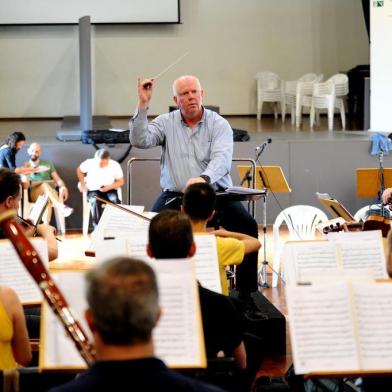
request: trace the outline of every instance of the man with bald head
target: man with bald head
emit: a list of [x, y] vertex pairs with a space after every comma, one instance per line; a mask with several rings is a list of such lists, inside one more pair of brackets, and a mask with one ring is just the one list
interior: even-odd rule
[[[42, 151], [40, 144], [36, 143], [32, 143], [28, 149], [28, 154], [30, 158], [29, 162], [24, 163], [26, 167], [36, 167], [45, 168], [48, 170], [41, 171], [30, 175], [30, 198], [32, 202], [35, 202], [40, 195], [47, 194], [49, 198], [50, 202], [47, 215], [45, 218], [49, 224], [51, 216], [51, 206], [58, 207], [65, 217], [69, 216], [73, 211], [73, 209], [63, 204], [68, 198], [68, 190], [64, 182], [59, 175], [51, 161], [40, 159]], [[59, 188], [57, 193], [56, 186]]]
[[[130, 142], [135, 147], [144, 149], [158, 146], [162, 147], [160, 186], [162, 191], [151, 210], [158, 212], [164, 209], [180, 209], [182, 193], [190, 184], [206, 182], [212, 185], [217, 192], [232, 186], [230, 173], [233, 151], [233, 132], [231, 127], [225, 119], [215, 112], [207, 109], [202, 105], [202, 101], [204, 92], [200, 82], [196, 76], [180, 76], [173, 84], [173, 99], [179, 109], [159, 116], [149, 123], [147, 117], [147, 111], [153, 94], [155, 79], [138, 80], [138, 107], [130, 123]], [[216, 207], [220, 224], [227, 230], [245, 233], [254, 237], [258, 238], [258, 229], [256, 221], [252, 218], [240, 202], [218, 200]], [[237, 287], [241, 296], [246, 299], [250, 298], [250, 293], [257, 290], [257, 251], [245, 256], [243, 263], [237, 269]]]

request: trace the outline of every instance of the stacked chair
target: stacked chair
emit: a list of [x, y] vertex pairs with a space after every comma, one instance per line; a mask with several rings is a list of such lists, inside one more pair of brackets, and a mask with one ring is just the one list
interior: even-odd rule
[[333, 128], [334, 114], [336, 109], [340, 112], [342, 125], [342, 129], [345, 129], [346, 121], [344, 100], [348, 94], [348, 77], [344, 74], [336, 74], [323, 83], [323, 74], [308, 73], [303, 75], [298, 79], [293, 81], [284, 81], [277, 75], [271, 72], [260, 72], [256, 74], [257, 86], [257, 119], [261, 120], [262, 110], [264, 102], [269, 102], [274, 104], [274, 110], [275, 120], [278, 116], [278, 104], [280, 105], [281, 111], [282, 122], [285, 122], [286, 104], [289, 108], [292, 125], [299, 129], [302, 122], [302, 113], [304, 108], [310, 111], [310, 128], [313, 129], [314, 125], [319, 123], [319, 115], [321, 111], [327, 111], [328, 117], [328, 128], [331, 132]]

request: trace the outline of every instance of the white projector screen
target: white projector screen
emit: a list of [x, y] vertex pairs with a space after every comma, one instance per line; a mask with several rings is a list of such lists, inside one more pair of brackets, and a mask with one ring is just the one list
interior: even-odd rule
[[59, 24], [77, 24], [79, 19], [84, 16], [91, 16], [91, 22], [95, 24], [104, 23], [112, 24], [121, 23], [179, 23], [180, 19], [179, 0], [0, 0], [0, 25]]

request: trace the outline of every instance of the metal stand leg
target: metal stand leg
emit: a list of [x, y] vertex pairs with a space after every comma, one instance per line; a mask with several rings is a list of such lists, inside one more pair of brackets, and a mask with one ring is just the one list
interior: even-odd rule
[[262, 267], [260, 272], [259, 281], [259, 285], [264, 288], [268, 288], [270, 287], [267, 280], [267, 267], [268, 263], [267, 258], [267, 253], [266, 242], [267, 232], [266, 201], [267, 194], [265, 194], [263, 198], [263, 225], [262, 229], [263, 233], [263, 256]]
[[262, 266], [259, 272], [258, 283], [259, 281], [259, 287], [266, 288], [270, 288], [267, 278], [267, 267], [271, 268], [272, 273], [275, 273], [278, 277], [282, 279], [279, 273], [272, 268], [269, 264], [267, 260], [267, 247], [266, 243], [267, 237], [267, 202], [266, 200], [267, 196], [267, 192], [263, 197], [263, 218], [262, 222], [263, 242], [263, 257]]

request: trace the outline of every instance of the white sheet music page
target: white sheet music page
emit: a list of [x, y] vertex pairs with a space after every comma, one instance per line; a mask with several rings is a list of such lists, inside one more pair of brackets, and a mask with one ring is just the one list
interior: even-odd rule
[[[162, 309], [162, 316], [153, 334], [156, 355], [160, 357], [171, 367], [204, 367], [206, 362], [199, 299], [193, 263], [191, 259], [178, 259], [176, 260], [150, 260], [149, 263], [156, 272], [160, 297], [159, 302]], [[41, 320], [44, 336], [44, 343], [40, 347], [40, 369], [84, 369], [86, 365], [72, 341], [67, 335], [62, 325], [45, 302]], [[84, 271], [58, 271], [53, 276], [66, 298], [75, 316], [82, 324], [86, 332], [90, 334], [83, 315], [86, 308]]]
[[303, 281], [305, 276], [313, 273], [317, 271], [317, 273], [324, 273], [327, 271], [338, 269], [338, 255], [336, 245], [327, 241], [300, 241], [296, 242], [289, 242], [284, 245], [282, 256], [282, 263], [285, 273], [287, 284], [295, 284], [299, 281]]
[[[41, 331], [43, 331], [44, 340], [40, 347], [40, 359], [39, 368], [48, 370], [51, 369], [65, 369], [69, 368], [82, 369], [87, 368], [86, 364], [80, 355], [74, 343], [68, 336], [64, 327], [46, 302], [43, 303], [41, 322]], [[81, 324], [84, 330], [89, 336], [92, 342], [91, 333], [84, 319], [84, 311], [87, 307], [85, 295], [85, 271], [57, 271], [51, 273], [52, 277], [56, 282], [66, 299], [72, 310], [73, 315]]]
[[222, 293], [221, 281], [220, 281], [218, 257], [216, 241], [215, 235], [209, 234], [194, 234], [194, 240], [196, 244], [196, 252], [194, 258], [197, 278], [203, 287], [207, 288], [218, 293]]
[[[94, 232], [92, 243], [90, 246], [95, 251], [95, 242], [105, 237], [112, 237], [119, 233], [126, 235], [136, 232], [137, 233], [143, 230], [148, 230], [149, 223], [148, 221], [134, 215], [128, 213], [110, 205], [106, 205], [98, 225]], [[142, 213], [145, 207], [141, 206], [132, 206], [122, 205], [122, 207], [127, 208], [138, 213]]]
[[313, 286], [286, 286], [286, 298], [288, 307], [289, 323], [294, 364], [296, 374], [300, 374], [346, 370], [353, 371], [359, 369], [358, 352], [357, 343], [355, 337], [348, 285], [344, 283], [327, 285]]
[[148, 239], [148, 233], [144, 230], [140, 233], [111, 232], [111, 236], [106, 236], [101, 239], [96, 239], [95, 244], [95, 254], [97, 263], [101, 263], [111, 258], [125, 256], [133, 257], [145, 260], [150, 258], [149, 257], [146, 252], [146, 247]]
[[126, 238], [122, 237], [123, 238], [113, 237], [105, 237], [100, 239], [97, 238], [95, 241], [95, 252], [96, 262], [100, 264], [112, 258], [124, 256], [128, 255]]
[[153, 267], [157, 274], [160, 293], [160, 302], [162, 309], [162, 316], [153, 334], [156, 351], [156, 355], [162, 359], [171, 367], [202, 367], [205, 363], [205, 359], [204, 342], [201, 318], [198, 289], [195, 277], [194, 264], [191, 259], [166, 260], [152, 260], [149, 264]]
[[355, 312], [357, 320], [359, 338], [360, 342], [361, 366], [363, 370], [376, 370], [391, 371], [392, 363], [392, 283], [372, 283], [368, 284], [353, 284], [353, 289], [355, 304]]
[[[6, 286], [13, 288], [16, 292], [19, 298], [22, 303], [37, 303], [42, 301], [42, 294], [36, 283], [27, 270], [20, 259], [12, 244], [9, 240], [0, 240], [0, 247], [1, 260], [0, 265], [0, 284]], [[37, 251], [45, 266], [48, 267], [48, 257], [47, 244], [45, 240], [38, 238], [32, 240], [32, 244]]]
[[328, 240], [339, 244], [341, 248], [342, 265], [345, 270], [354, 270], [363, 269], [372, 270], [375, 278], [388, 278], [385, 255], [384, 251], [381, 231], [373, 230], [374, 231], [354, 232], [345, 232], [331, 233], [327, 235]]

